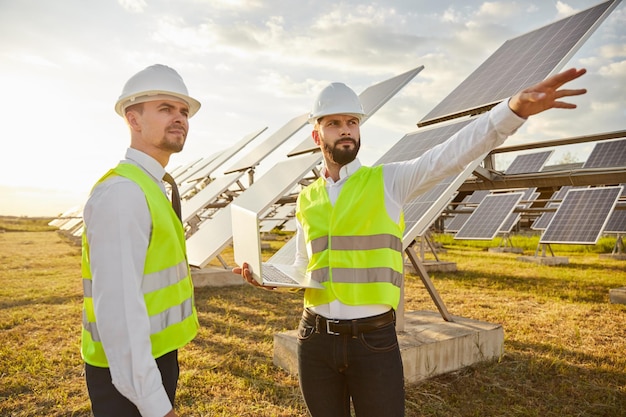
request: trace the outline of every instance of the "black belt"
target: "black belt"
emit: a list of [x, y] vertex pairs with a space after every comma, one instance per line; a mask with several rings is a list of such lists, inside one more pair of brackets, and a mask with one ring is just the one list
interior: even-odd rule
[[361, 333], [366, 333], [395, 322], [395, 311], [392, 309], [385, 313], [379, 315], [357, 319], [341, 320], [329, 319], [314, 313], [308, 309], [304, 309], [303, 316], [303, 320], [310, 326], [315, 327], [316, 333], [320, 333], [332, 335], [350, 335], [354, 337]]

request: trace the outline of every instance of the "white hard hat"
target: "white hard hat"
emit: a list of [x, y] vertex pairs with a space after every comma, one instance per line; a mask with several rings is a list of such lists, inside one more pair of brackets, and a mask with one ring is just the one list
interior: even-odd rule
[[336, 82], [330, 84], [319, 93], [313, 105], [312, 111], [309, 115], [309, 123], [315, 124], [321, 117], [334, 114], [346, 114], [353, 115], [360, 120], [365, 116], [365, 112], [357, 95], [354, 91], [343, 83]]
[[183, 101], [189, 106], [189, 117], [191, 117], [201, 108], [201, 103], [188, 95], [188, 91], [181, 76], [173, 69], [167, 66], [160, 64], [155, 64], [144, 69], [133, 76], [127, 81], [123, 88], [122, 93], [115, 105], [115, 110], [120, 116], [124, 117], [125, 109], [129, 106], [135, 104], [158, 99], [162, 96], [171, 96]]

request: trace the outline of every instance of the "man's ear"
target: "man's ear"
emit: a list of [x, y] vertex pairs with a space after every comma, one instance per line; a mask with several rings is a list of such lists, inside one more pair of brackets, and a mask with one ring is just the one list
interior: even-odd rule
[[311, 135], [315, 144], [318, 146], [320, 145], [320, 142], [319, 131], [315, 129], [313, 131], [312, 129]]
[[128, 110], [125, 115], [127, 123], [132, 130], [140, 130], [140, 123], [138, 119], [138, 113], [132, 110]]

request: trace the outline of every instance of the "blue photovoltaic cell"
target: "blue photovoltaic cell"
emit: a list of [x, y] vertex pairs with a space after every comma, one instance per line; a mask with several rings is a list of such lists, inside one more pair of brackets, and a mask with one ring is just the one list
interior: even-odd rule
[[600, 23], [616, 6], [619, 1], [608, 1], [528, 33], [507, 41], [466, 79], [419, 122], [418, 127], [465, 115], [476, 113], [478, 109], [491, 106], [530, 86], [540, 82], [550, 75], [557, 72], [591, 34]]
[[595, 244], [603, 231], [609, 216], [613, 210], [623, 188], [617, 185], [616, 187], [606, 187], [569, 190], [541, 238], [539, 243]]
[[513, 192], [515, 193], [492, 194], [485, 197], [478, 207], [477, 207], [463, 226], [455, 235], [454, 239], [463, 239], [490, 240], [495, 237], [505, 221], [516, 207], [523, 196], [523, 192]]

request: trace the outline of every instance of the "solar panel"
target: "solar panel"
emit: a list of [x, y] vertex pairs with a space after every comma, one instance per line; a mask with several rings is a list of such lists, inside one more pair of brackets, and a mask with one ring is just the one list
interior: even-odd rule
[[596, 143], [591, 153], [583, 165], [583, 168], [601, 168], [626, 166], [626, 139], [610, 141]]
[[508, 175], [524, 173], [528, 173], [539, 172], [552, 154], [553, 150], [548, 151], [534, 153], [521, 155], [517, 156], [506, 170], [504, 174]]
[[612, 212], [623, 189], [620, 185], [612, 187], [605, 187], [569, 190], [542, 236], [539, 243], [596, 244], [607, 222], [609, 214]]
[[610, 215], [604, 230], [604, 233], [612, 233], [621, 234], [626, 233], [626, 206], [622, 209], [617, 209], [617, 206]]
[[[390, 99], [396, 94], [424, 68], [422, 65], [416, 68], [394, 77], [382, 82], [369, 87], [360, 94], [359, 98], [366, 115], [361, 122], [362, 124]], [[297, 155], [303, 153], [314, 151], [318, 149], [314, 143], [311, 135], [308, 135], [301, 143], [288, 153], [288, 156]]]
[[[446, 225], [445, 230], [448, 232], [458, 232], [472, 214], [471, 212], [465, 213], [460, 212], [455, 214], [451, 221]], [[475, 190], [472, 194], [467, 196], [463, 201], [466, 205], [471, 204], [478, 205], [486, 196], [490, 194], [490, 190]]]
[[244, 171], [255, 166], [267, 155], [268, 155], [297, 132], [308, 123], [308, 114], [303, 114], [292, 119], [282, 127], [256, 147], [254, 151], [249, 153], [238, 161], [227, 168], [224, 172], [227, 174], [236, 171]]
[[215, 179], [191, 198], [181, 202], [182, 220], [183, 224], [187, 223], [190, 219], [218, 197], [222, 193], [227, 189], [245, 173], [235, 172]]
[[295, 209], [295, 204], [286, 204], [278, 207], [274, 207], [261, 217], [260, 222], [260, 232], [268, 232], [272, 230], [276, 227], [280, 226], [287, 222], [289, 219], [293, 217]]
[[267, 129], [267, 127], [264, 127], [247, 135], [231, 146], [221, 152], [209, 163], [202, 166], [199, 170], [194, 170], [193, 174], [188, 177], [189, 182], [182, 184], [179, 188], [180, 195], [184, 196], [191, 190], [196, 187], [198, 181], [202, 181], [211, 175], [216, 169], [224, 164], [228, 160], [238, 153], [241, 149]]
[[513, 193], [493, 194], [486, 196], [477, 208], [473, 212], [467, 221], [463, 226], [455, 235], [454, 239], [490, 240], [495, 237], [505, 221], [519, 203], [523, 196], [523, 192], [511, 192]]
[[[555, 211], [545, 211], [531, 224], [530, 228], [534, 230], [545, 230], [554, 216]], [[558, 200], [562, 200], [569, 190], [572, 189], [572, 186], [562, 186], [558, 191], [554, 193], [551, 199]], [[549, 208], [558, 208], [561, 202], [550, 202], [544, 207]]]
[[[517, 212], [512, 212], [507, 218], [500, 228], [499, 233], [507, 234], [511, 232], [513, 228], [519, 221], [521, 217], [521, 213]], [[523, 209], [531, 206], [533, 201], [541, 194], [536, 192], [536, 188], [530, 188], [523, 192], [522, 200], [526, 202], [519, 205], [519, 208]]]
[[419, 122], [418, 127], [465, 115], [478, 113], [513, 95], [524, 88], [535, 84], [560, 70], [563, 66], [602, 21], [618, 4], [619, 0], [605, 2], [536, 30], [507, 41], [441, 102]]

